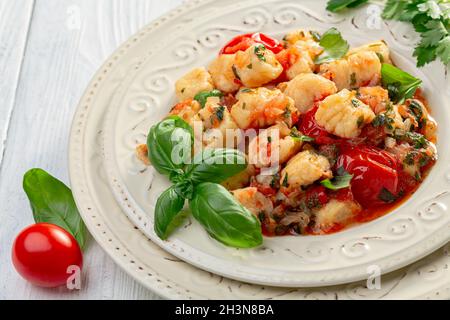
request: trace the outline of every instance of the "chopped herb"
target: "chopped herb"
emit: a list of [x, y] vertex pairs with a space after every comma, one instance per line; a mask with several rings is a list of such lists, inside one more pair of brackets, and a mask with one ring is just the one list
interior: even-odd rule
[[216, 114], [217, 119], [221, 122], [222, 120], [223, 122], [224, 117], [225, 107], [223, 106], [219, 106], [216, 110], [215, 112]]
[[271, 188], [276, 188], [278, 187], [280, 178], [279, 173], [276, 173], [272, 178], [272, 180], [270, 184]]
[[357, 127], [360, 128], [362, 127], [365, 121], [365, 120], [364, 116], [360, 116], [357, 121]]
[[361, 102], [357, 99], [352, 99], [351, 102], [353, 106], [353, 107], [357, 108], [361, 106]]
[[312, 36], [314, 41], [319, 42], [320, 42], [321, 38], [321, 34], [316, 31], [310, 31], [311, 36]]
[[417, 154], [416, 152], [412, 151], [407, 154], [403, 162], [405, 165], [410, 166], [414, 165], [415, 161], [415, 158]]
[[236, 79], [241, 80], [241, 79], [239, 75], [237, 69], [235, 65], [233, 65], [232, 68], [233, 73]]
[[423, 116], [424, 115], [422, 107], [419, 102], [415, 101], [417, 100], [413, 100], [410, 102], [409, 109], [409, 113], [413, 115], [417, 122], [420, 123]]
[[254, 52], [256, 56], [257, 56], [260, 61], [266, 62], [266, 58], [264, 54], [266, 49], [266, 47], [262, 44], [256, 44], [255, 47]]
[[315, 139], [311, 137], [304, 135], [298, 131], [299, 130], [295, 127], [293, 127], [291, 131], [290, 136], [295, 140], [303, 142], [311, 142], [315, 141]]
[[428, 146], [429, 142], [423, 135], [415, 132], [409, 132], [406, 135], [408, 141], [413, 144], [416, 149], [420, 149], [425, 147]]
[[249, 93], [253, 91], [252, 89], [246, 88], [244, 89], [243, 90], [242, 88], [241, 93]]
[[251, 64], [247, 65], [248, 70], [249, 69], [252, 69], [254, 67], [252, 66], [254, 65]]
[[338, 176], [332, 179], [328, 179], [321, 181], [321, 185], [328, 189], [336, 191], [342, 189], [349, 188], [350, 186], [351, 180], [353, 179], [354, 175], [352, 175], [345, 171], [346, 170], [342, 167], [341, 166], [338, 170]]
[[351, 81], [350, 85], [353, 87], [355, 86], [357, 82], [356, 73], [353, 72], [351, 75]]
[[385, 62], [384, 57], [380, 52], [376, 52], [376, 54], [381, 63], [384, 63]]
[[416, 172], [415, 177], [416, 180], [420, 182], [421, 180], [422, 182], [422, 176], [420, 172]]
[[388, 190], [385, 188], [383, 188], [380, 193], [379, 195], [379, 199], [382, 201], [386, 203], [392, 203], [396, 201], [397, 199], [397, 197]]
[[382, 114], [378, 114], [372, 122], [372, 125], [375, 127], [385, 126], [388, 130], [392, 130], [394, 129], [393, 125], [394, 121], [395, 120], [391, 118], [385, 113], [380, 113]]
[[264, 222], [266, 218], [266, 213], [264, 211], [260, 211], [258, 215], [258, 217], [260, 221], [260, 222]]
[[272, 143], [272, 138], [270, 135], [267, 139], [269, 144]]
[[288, 173], [286, 173], [286, 174], [283, 181], [282, 186], [286, 188], [289, 187], [288, 178]]
[[245, 111], [247, 105], [246, 105], [245, 101], [242, 106], [242, 107]]
[[186, 90], [186, 88], [183, 88], [181, 91], [181, 93], [184, 93]]
[[286, 108], [284, 114], [283, 114], [286, 119], [290, 119], [292, 117], [292, 113], [290, 109], [288, 108]]

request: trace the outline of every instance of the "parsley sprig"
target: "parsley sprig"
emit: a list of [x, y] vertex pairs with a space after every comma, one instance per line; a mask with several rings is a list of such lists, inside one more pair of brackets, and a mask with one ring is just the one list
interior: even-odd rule
[[[419, 34], [420, 32], [421, 40], [415, 48], [414, 55], [417, 59], [417, 66], [421, 67], [438, 59], [440, 59], [444, 65], [450, 65], [450, 4], [449, 0], [387, 0], [382, 16], [385, 20], [396, 20], [411, 23]], [[353, 8], [368, 1], [348, 0], [329, 0], [327, 8], [329, 11], [338, 12], [347, 8]]]

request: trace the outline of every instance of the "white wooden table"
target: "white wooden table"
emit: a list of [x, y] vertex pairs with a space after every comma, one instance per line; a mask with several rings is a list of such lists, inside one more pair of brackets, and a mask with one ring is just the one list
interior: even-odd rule
[[47, 290], [34, 287], [22, 280], [12, 267], [10, 255], [12, 243], [16, 235], [25, 227], [33, 223], [32, 214], [21, 185], [23, 174], [29, 169], [35, 167], [43, 168], [68, 183], [67, 149], [70, 123], [79, 99], [95, 71], [114, 50], [138, 29], [182, 2], [182, 0], [0, 0], [0, 221], [0, 300], [5, 299], [159, 299], [156, 295], [143, 288], [116, 266], [101, 248], [92, 239], [85, 255], [84, 283], [81, 291], [70, 292], [65, 289]]

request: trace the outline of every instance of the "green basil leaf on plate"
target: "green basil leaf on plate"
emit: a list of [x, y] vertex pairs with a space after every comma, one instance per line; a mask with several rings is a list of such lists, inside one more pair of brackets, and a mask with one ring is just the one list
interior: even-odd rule
[[222, 186], [214, 183], [202, 183], [197, 186], [193, 198], [190, 202], [190, 208], [195, 219], [200, 222], [212, 237], [228, 246], [239, 248], [251, 248], [256, 247], [262, 244], [263, 240], [260, 222], [229, 193], [229, 191]]
[[207, 149], [195, 156], [193, 163], [186, 170], [186, 177], [195, 183], [208, 182], [221, 183], [229, 178], [234, 176], [247, 169], [247, 163], [245, 154], [244, 154], [238, 150], [232, 149]]
[[180, 226], [183, 222], [186, 217], [187, 213], [184, 211], [182, 211], [185, 203], [185, 199], [176, 191], [176, 187], [172, 185], [172, 187], [165, 191], [158, 199], [156, 204], [155, 213], [154, 229], [156, 233], [162, 240], [166, 240], [174, 230]]
[[347, 8], [353, 8], [368, 2], [370, 0], [329, 0], [327, 6], [327, 10], [333, 12], [338, 12], [343, 10]]
[[85, 246], [88, 234], [86, 227], [81, 217], [77, 208], [71, 191], [66, 185], [43, 170], [41, 169], [32, 169], [25, 174], [23, 180], [23, 187], [28, 197], [33, 213], [34, 219], [36, 223], [48, 223], [56, 225], [64, 229], [73, 235], [77, 241], [82, 250]]
[[220, 91], [216, 89], [215, 90], [209, 91], [204, 91], [197, 94], [194, 98], [194, 100], [198, 101], [200, 104], [202, 108], [204, 108], [206, 104], [208, 98], [213, 97], [219, 97], [219, 98], [223, 97], [223, 93]]
[[191, 161], [191, 156], [193, 141], [193, 131], [191, 126], [178, 116], [171, 116], [152, 127], [148, 136], [147, 143], [149, 151], [149, 159], [155, 169], [160, 173], [168, 176], [172, 178], [177, 175], [182, 175], [184, 167]]
[[325, 51], [316, 59], [315, 63], [320, 64], [329, 62], [343, 58], [349, 50], [350, 46], [348, 42], [343, 38], [341, 33], [337, 29], [333, 27], [324, 33], [322, 36], [319, 44]]
[[394, 103], [399, 104], [403, 103], [405, 100], [413, 97], [417, 89], [421, 86], [422, 82], [421, 80], [398, 68], [390, 64], [382, 64], [382, 81], [383, 87], [387, 89], [389, 93], [390, 98]]

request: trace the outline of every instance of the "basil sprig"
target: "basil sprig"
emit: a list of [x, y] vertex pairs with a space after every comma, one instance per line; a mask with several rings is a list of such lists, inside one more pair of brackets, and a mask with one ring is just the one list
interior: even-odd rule
[[[152, 163], [159, 172], [168, 176], [174, 184], [159, 197], [156, 204], [154, 230], [161, 239], [166, 240], [176, 228], [182, 224], [188, 213], [182, 209], [188, 199], [193, 217], [203, 226], [211, 236], [226, 245], [239, 248], [250, 248], [262, 244], [262, 235], [260, 222], [229, 193], [220, 183], [245, 170], [247, 166], [245, 155], [240, 151], [232, 149], [207, 149], [197, 155], [191, 163], [174, 161], [171, 157], [172, 155], [179, 156], [180, 150], [184, 150], [182, 154], [184, 160], [189, 158], [184, 153], [191, 151], [193, 134], [188, 124], [176, 116], [165, 120], [151, 128], [148, 139], [149, 157]], [[189, 133], [189, 138], [173, 139], [172, 134], [182, 136]]]
[[34, 219], [36, 223], [48, 223], [56, 225], [71, 233], [77, 241], [82, 250], [85, 246], [88, 235], [86, 227], [78, 211], [71, 190], [65, 184], [41, 169], [32, 169], [25, 174], [23, 180], [23, 188], [28, 197], [33, 213]]
[[418, 79], [406, 72], [390, 64], [383, 64], [381, 72], [382, 74], [382, 83], [384, 88], [388, 89], [390, 99], [395, 103], [403, 103], [405, 100], [413, 97], [416, 91], [422, 84], [422, 80]]

